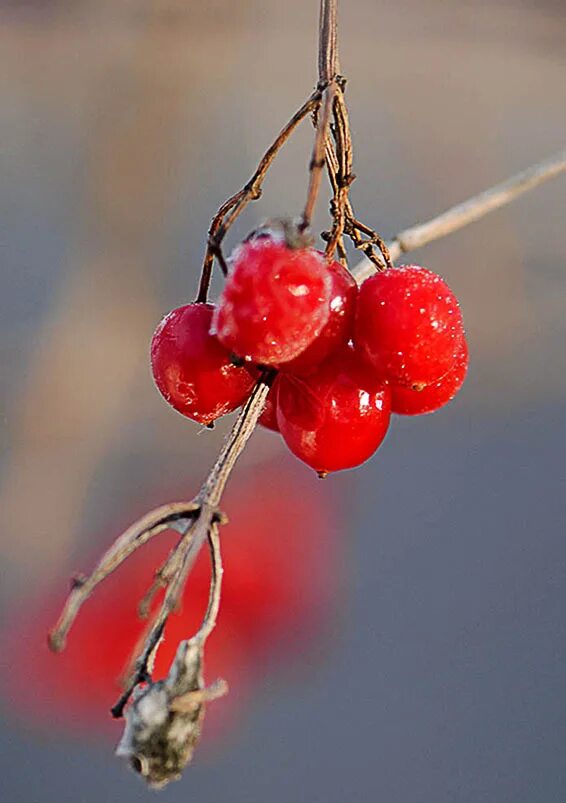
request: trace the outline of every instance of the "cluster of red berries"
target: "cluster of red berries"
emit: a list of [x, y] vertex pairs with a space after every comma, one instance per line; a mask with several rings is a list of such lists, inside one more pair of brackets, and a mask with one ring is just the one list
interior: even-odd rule
[[278, 371], [260, 422], [281, 434], [291, 451], [320, 474], [356, 466], [370, 457], [384, 441], [392, 413], [411, 415], [433, 412], [449, 402], [463, 385], [468, 365], [468, 353], [460, 308], [452, 291], [438, 275], [416, 264], [387, 269], [368, 278], [359, 289], [349, 271], [338, 262], [328, 262], [322, 253], [308, 247], [293, 247], [276, 235], [263, 233], [246, 240], [234, 252], [224, 290], [217, 305], [194, 303], [175, 309], [161, 321], [152, 339], [151, 356], [154, 379], [164, 398], [180, 413], [206, 425], [245, 402], [263, 365]]

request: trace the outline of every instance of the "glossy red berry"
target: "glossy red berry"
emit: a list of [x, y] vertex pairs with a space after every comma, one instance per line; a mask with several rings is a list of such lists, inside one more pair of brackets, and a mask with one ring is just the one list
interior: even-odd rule
[[276, 377], [274, 382], [268, 394], [266, 401], [265, 406], [259, 419], [259, 422], [262, 426], [275, 432], [279, 432], [279, 427], [277, 421], [277, 388], [279, 377]]
[[338, 262], [334, 261], [328, 264], [328, 270], [332, 282], [329, 305], [329, 317], [326, 324], [318, 336], [298, 357], [279, 366], [281, 371], [293, 373], [298, 376], [305, 376], [316, 369], [331, 353], [341, 346], [346, 344], [352, 338], [356, 301], [358, 291], [357, 284], [349, 271]]
[[416, 415], [434, 412], [447, 404], [454, 398], [461, 388], [465, 380], [468, 368], [468, 347], [464, 337], [454, 365], [446, 375], [436, 382], [419, 391], [397, 386], [391, 386], [392, 399], [391, 404], [392, 412], [404, 415]]
[[218, 338], [227, 349], [241, 357], [259, 364], [274, 365], [294, 359], [308, 347], [321, 332], [329, 318], [329, 305], [332, 282], [324, 259], [316, 250], [303, 248], [293, 249], [268, 237], [262, 237], [245, 242], [236, 249], [223, 292], [218, 303], [213, 322]]
[[453, 367], [464, 335], [462, 315], [456, 298], [442, 278], [428, 269], [413, 265], [389, 269], [376, 274], [365, 281], [359, 291], [354, 332], [355, 346], [373, 366], [381, 377], [395, 384], [415, 388], [421, 388], [437, 381]]
[[253, 372], [247, 367], [233, 365], [230, 354], [210, 332], [213, 309], [211, 304], [193, 303], [174, 310], [164, 317], [154, 333], [151, 344], [151, 363], [154, 380], [165, 400], [178, 412], [202, 424], [209, 424], [222, 415], [234, 410], [246, 400], [254, 384]]
[[390, 390], [387, 384], [381, 381], [355, 353], [351, 346], [346, 346], [323, 363], [317, 371], [302, 379], [281, 373], [278, 387], [277, 410], [279, 429], [287, 445], [294, 454], [321, 474], [353, 467], [362, 463], [374, 453], [385, 437], [390, 419]]

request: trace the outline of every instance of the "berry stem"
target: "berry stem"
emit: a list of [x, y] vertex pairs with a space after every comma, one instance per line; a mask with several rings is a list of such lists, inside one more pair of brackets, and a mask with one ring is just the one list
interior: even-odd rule
[[214, 258], [218, 257], [221, 266], [226, 265], [222, 256], [221, 245], [228, 230], [250, 202], [261, 197], [263, 182], [267, 173], [279, 151], [302, 121], [320, 107], [322, 92], [318, 87], [303, 104], [281, 130], [276, 139], [266, 151], [260, 161], [256, 170], [244, 187], [225, 201], [214, 216], [208, 231], [208, 241], [202, 268], [200, 282], [196, 301], [200, 303], [206, 302], [212, 273]]
[[[362, 251], [378, 270], [393, 266], [387, 246], [382, 238], [374, 231], [356, 218], [349, 196], [350, 187], [355, 178], [352, 172], [353, 152], [348, 113], [344, 95], [346, 82], [343, 77], [339, 77], [334, 109], [334, 121], [333, 136], [328, 135], [326, 141], [326, 163], [328, 175], [334, 194], [332, 205], [334, 224], [328, 240], [326, 251], [327, 257], [331, 259], [336, 248], [343, 251], [342, 236], [345, 231], [356, 248]], [[379, 254], [375, 253], [374, 245], [379, 249]]]
[[321, 0], [320, 5], [319, 31], [318, 68], [318, 88], [322, 93], [322, 112], [317, 115], [316, 131], [312, 154], [309, 166], [309, 181], [306, 201], [299, 228], [302, 232], [309, 228], [319, 192], [325, 160], [325, 150], [335, 97], [339, 88], [337, 70], [338, 59], [337, 50], [337, 0]]

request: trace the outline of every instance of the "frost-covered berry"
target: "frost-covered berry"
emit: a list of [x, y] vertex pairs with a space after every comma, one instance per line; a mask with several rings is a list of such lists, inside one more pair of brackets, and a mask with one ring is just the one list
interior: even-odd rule
[[355, 347], [372, 364], [379, 376], [394, 384], [419, 389], [440, 380], [454, 365], [464, 336], [463, 321], [458, 302], [454, 294], [440, 276], [425, 268], [413, 265], [389, 269], [376, 274], [365, 281], [359, 291], [354, 332]]
[[450, 402], [460, 390], [465, 380], [468, 368], [468, 346], [464, 337], [454, 365], [446, 375], [436, 382], [427, 386], [420, 391], [398, 386], [391, 386], [392, 398], [392, 412], [404, 415], [417, 415], [435, 412]]
[[320, 335], [329, 318], [329, 305], [332, 288], [332, 281], [325, 259], [319, 252], [309, 248], [292, 248], [269, 237], [261, 237], [244, 242], [234, 252], [229, 273], [214, 316], [213, 325], [219, 340], [228, 350], [245, 359], [259, 364], [274, 365], [294, 359]]

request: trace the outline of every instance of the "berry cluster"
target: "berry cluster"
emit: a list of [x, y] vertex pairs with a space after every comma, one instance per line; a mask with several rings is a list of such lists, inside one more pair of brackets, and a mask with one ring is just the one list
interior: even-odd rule
[[360, 465], [376, 451], [386, 436], [391, 413], [413, 415], [433, 412], [448, 403], [463, 385], [469, 361], [462, 317], [456, 297], [440, 277], [424, 267], [409, 265], [377, 272], [358, 288], [347, 268], [309, 247], [263, 233], [245, 241], [234, 252], [224, 290], [216, 306], [196, 302], [172, 311], [159, 324], [151, 345], [152, 372], [161, 394], [179, 412], [207, 426], [219, 416], [238, 408], [247, 398], [258, 375], [258, 366], [268, 366], [278, 371], [260, 421], [266, 427], [280, 433], [291, 451], [320, 474]]

